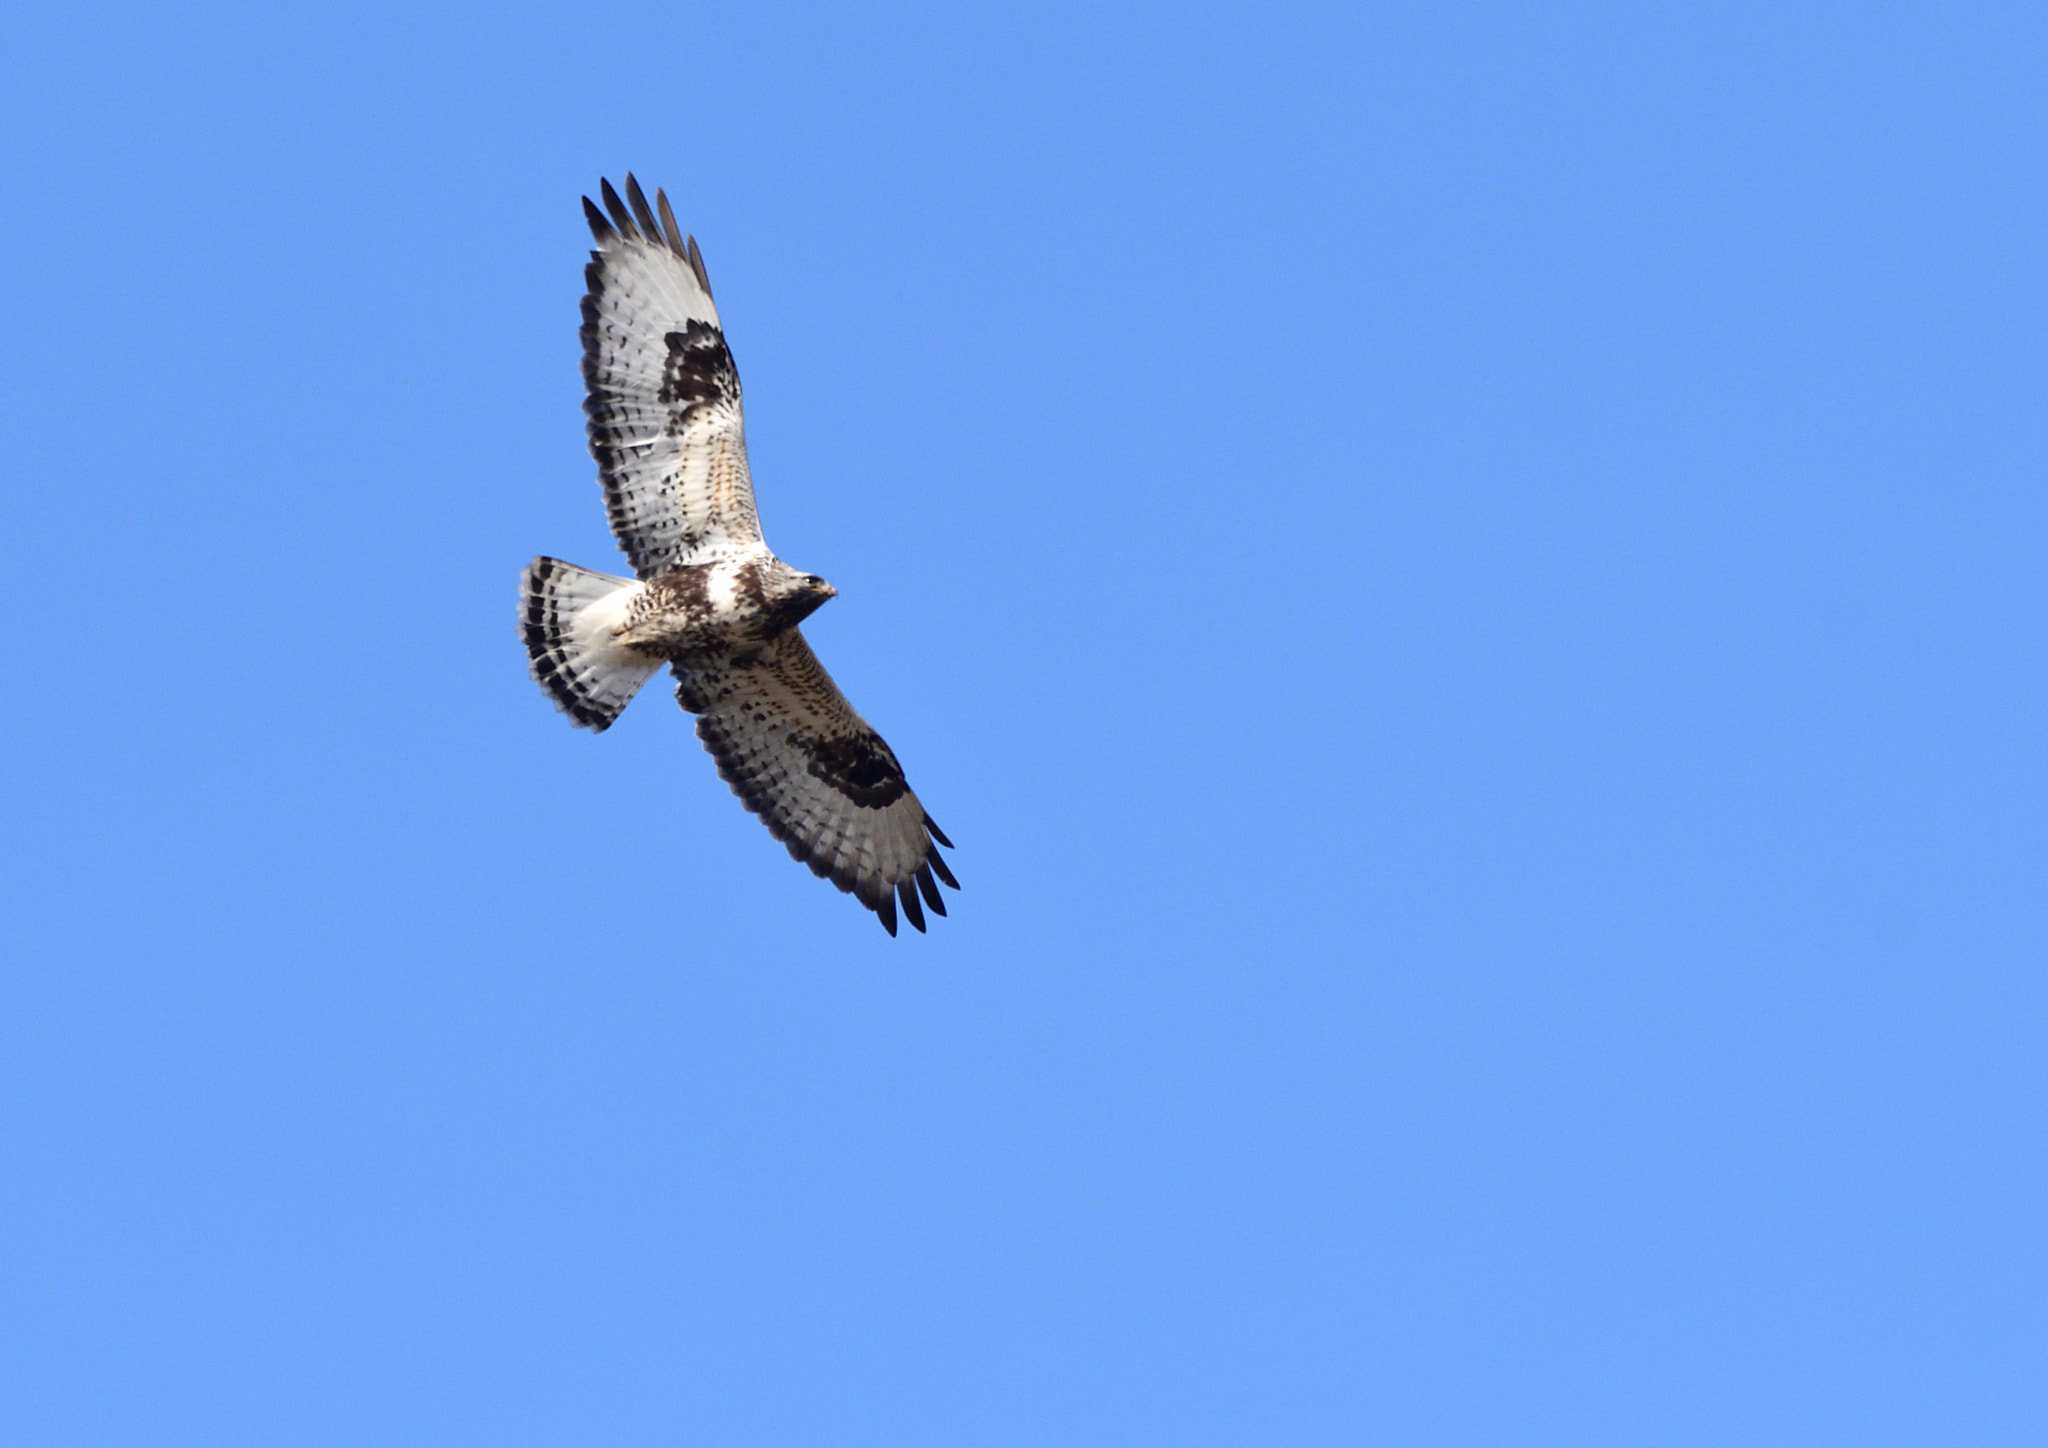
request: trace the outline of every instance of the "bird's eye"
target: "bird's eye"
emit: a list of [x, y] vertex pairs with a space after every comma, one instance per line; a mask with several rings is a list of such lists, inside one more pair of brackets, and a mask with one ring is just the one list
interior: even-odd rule
[[816, 575], [808, 575], [806, 579], [807, 585], [814, 588], [823, 586], [824, 580], [820, 577]]

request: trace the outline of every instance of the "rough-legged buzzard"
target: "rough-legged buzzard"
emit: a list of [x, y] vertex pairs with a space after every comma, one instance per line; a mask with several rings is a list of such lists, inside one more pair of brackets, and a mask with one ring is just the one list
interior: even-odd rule
[[922, 905], [946, 914], [937, 881], [959, 888], [937, 846], [952, 846], [910, 789], [894, 753], [846, 700], [811, 651], [797, 626], [836, 592], [824, 579], [789, 567], [768, 550], [758, 524], [744, 440], [740, 386], [695, 239], [682, 236], [663, 192], [652, 208], [630, 174], [624, 200], [604, 181], [604, 210], [583, 200], [595, 242], [581, 314], [588, 429], [613, 531], [638, 580], [609, 576], [543, 556], [527, 566], [522, 578], [521, 627], [533, 677], [577, 726], [602, 732], [664, 663], [677, 679], [677, 697], [730, 787], [795, 858], [861, 901], [894, 936], [898, 906], [917, 930], [926, 929]]

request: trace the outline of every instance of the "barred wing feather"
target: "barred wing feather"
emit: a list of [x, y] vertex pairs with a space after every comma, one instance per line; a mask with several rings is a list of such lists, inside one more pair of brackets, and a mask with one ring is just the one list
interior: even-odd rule
[[629, 174], [624, 202], [607, 181], [602, 185], [604, 212], [585, 198], [585, 214], [597, 245], [587, 271], [581, 330], [589, 439], [599, 470], [613, 532], [642, 581], [687, 563], [703, 563], [739, 552], [761, 541], [745, 447], [740, 386], [696, 243], [680, 235], [665, 195], [657, 191], [658, 218]]
[[942, 916], [946, 911], [934, 877], [957, 890], [957, 882], [936, 847], [950, 843], [927, 815], [888, 745], [850, 706], [796, 628], [772, 642], [753, 662], [700, 669], [676, 664], [678, 702], [697, 717], [697, 732], [733, 791], [795, 858], [862, 901], [894, 936], [898, 904], [915, 929], [926, 929], [920, 900]]

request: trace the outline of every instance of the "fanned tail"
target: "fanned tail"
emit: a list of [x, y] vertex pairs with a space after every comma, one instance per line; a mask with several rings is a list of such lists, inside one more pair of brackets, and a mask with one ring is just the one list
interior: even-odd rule
[[644, 586], [637, 581], [598, 573], [545, 556], [531, 562], [522, 573], [520, 628], [529, 655], [531, 675], [575, 725], [600, 732], [609, 727], [661, 663], [616, 644], [614, 631], [624, 621], [627, 607]]

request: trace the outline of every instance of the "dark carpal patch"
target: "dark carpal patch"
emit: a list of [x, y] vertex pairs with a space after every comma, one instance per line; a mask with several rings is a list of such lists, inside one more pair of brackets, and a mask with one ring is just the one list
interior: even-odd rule
[[790, 742], [807, 756], [808, 773], [865, 808], [884, 808], [908, 792], [906, 777], [888, 746], [875, 734], [869, 732], [820, 740], [792, 732]]
[[719, 327], [692, 318], [681, 330], [665, 333], [664, 340], [668, 350], [657, 400], [671, 407], [670, 431], [679, 433], [693, 421], [695, 412], [707, 407], [737, 404], [741, 394], [736, 368]]

